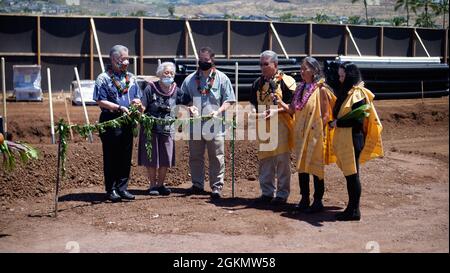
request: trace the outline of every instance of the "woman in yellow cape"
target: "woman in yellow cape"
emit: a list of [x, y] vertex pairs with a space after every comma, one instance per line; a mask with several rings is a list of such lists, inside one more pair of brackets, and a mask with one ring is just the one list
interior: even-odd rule
[[[360, 211], [359, 207], [361, 192], [361, 186], [359, 174], [359, 164], [376, 157], [383, 156], [381, 136], [382, 126], [379, 119], [373, 104], [374, 95], [371, 91], [364, 87], [358, 67], [354, 64], [350, 62], [345, 62], [340, 65], [338, 70], [340, 86], [334, 87], [337, 98], [333, 112], [335, 120], [330, 123], [330, 127], [336, 127], [334, 134], [332, 147], [333, 152], [337, 159], [337, 164], [345, 176], [347, 184], [347, 188], [349, 199], [347, 207], [344, 211], [336, 215], [337, 220], [344, 221], [360, 220]], [[355, 114], [358, 110], [360, 114]]]
[[[335, 98], [329, 87], [323, 81], [320, 66], [317, 60], [311, 57], [307, 57], [302, 61], [301, 68], [301, 74], [303, 81], [297, 88], [295, 92], [294, 97], [290, 105], [278, 100], [280, 106], [294, 116], [294, 129], [295, 147], [297, 162], [296, 167], [299, 177], [301, 200], [296, 207], [298, 210], [312, 213], [322, 211], [323, 207], [322, 199], [325, 191], [324, 180], [324, 165], [329, 164], [334, 161], [333, 157], [330, 150], [330, 140], [333, 132], [329, 129], [328, 124], [332, 119], [332, 108], [334, 104]], [[312, 174], [314, 179], [314, 201], [310, 207], [310, 196], [309, 186], [310, 174]]]

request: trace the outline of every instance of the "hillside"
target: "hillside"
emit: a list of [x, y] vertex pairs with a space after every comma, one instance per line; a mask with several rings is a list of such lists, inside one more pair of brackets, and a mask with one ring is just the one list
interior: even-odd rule
[[[229, 18], [252, 19], [275, 19], [290, 17], [299, 17], [299, 21], [310, 21], [319, 14], [325, 14], [331, 18], [330, 22], [339, 22], [341, 17], [359, 16], [361, 19], [365, 18], [365, 10], [362, 0], [352, 4], [350, 0], [229, 0], [171, 0], [167, 1], [159, 0], [57, 0], [40, 1], [19, 0], [2, 0], [0, 4], [0, 13], [67, 14], [99, 15], [112, 16], [134, 16], [167, 17], [171, 15], [168, 10], [169, 6], [174, 6], [174, 16], [184, 18], [221, 18], [225, 15]], [[368, 8], [368, 18], [375, 18], [379, 21], [387, 21], [397, 17], [406, 17], [406, 12], [402, 9], [395, 12], [394, 8], [396, 0], [370, 0]], [[442, 25], [442, 18], [438, 16], [435, 20], [436, 25]], [[411, 25], [415, 22], [416, 15], [411, 13]]]

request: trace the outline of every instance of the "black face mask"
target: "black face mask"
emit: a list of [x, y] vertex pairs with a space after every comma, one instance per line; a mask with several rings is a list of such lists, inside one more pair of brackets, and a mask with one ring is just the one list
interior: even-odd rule
[[210, 69], [212, 69], [210, 68], [214, 65], [212, 63], [204, 62], [199, 61], [198, 63], [199, 67], [202, 71], [206, 71]]

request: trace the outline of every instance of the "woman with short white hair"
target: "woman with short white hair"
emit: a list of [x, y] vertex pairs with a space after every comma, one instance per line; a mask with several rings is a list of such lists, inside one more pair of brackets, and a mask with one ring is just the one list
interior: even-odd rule
[[[141, 128], [138, 151], [138, 165], [147, 167], [150, 183], [149, 195], [168, 195], [172, 192], [164, 185], [167, 169], [175, 165], [175, 158], [174, 125], [166, 125], [154, 124], [152, 130], [152, 154], [149, 160], [145, 145], [147, 141], [143, 128]], [[172, 111], [175, 105], [184, 103], [183, 95], [174, 80], [175, 74], [175, 65], [171, 62], [162, 62], [157, 69], [156, 74], [160, 80], [153, 82], [149, 82], [143, 93], [142, 103], [145, 108], [144, 114], [155, 118], [166, 119], [170, 119], [174, 118]]]

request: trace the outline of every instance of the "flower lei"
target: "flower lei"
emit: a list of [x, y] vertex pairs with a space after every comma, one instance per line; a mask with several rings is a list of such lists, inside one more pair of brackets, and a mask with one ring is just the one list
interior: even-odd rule
[[305, 82], [301, 82], [299, 86], [297, 88], [294, 95], [292, 102], [293, 105], [295, 110], [302, 110], [308, 101], [310, 97], [316, 88], [317, 84], [318, 83], [311, 83], [309, 87], [305, 93], [306, 84]]
[[197, 89], [203, 96], [208, 95], [214, 83], [216, 74], [216, 70], [213, 66], [211, 70], [211, 71], [206, 81], [206, 83], [203, 89], [200, 86], [200, 71], [197, 71], [195, 78]]
[[[269, 95], [271, 93], [270, 86], [269, 87], [266, 91], [267, 92], [263, 92], [262, 88], [263, 88], [265, 82], [263, 77], [260, 77], [259, 84], [259, 93], [260, 101], [263, 102]], [[278, 88], [279, 85], [283, 78], [284, 73], [280, 71], [276, 76], [275, 74], [275, 83], [276, 85], [274, 91]]]
[[119, 93], [119, 94], [123, 95], [128, 93], [128, 91], [130, 83], [130, 79], [128, 73], [126, 73], [125, 80], [125, 86], [123, 89], [121, 83], [117, 79], [113, 72], [110, 70], [109, 69], [108, 73], [115, 87]]

